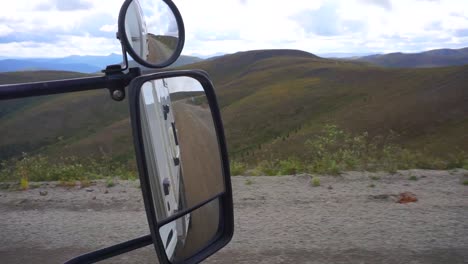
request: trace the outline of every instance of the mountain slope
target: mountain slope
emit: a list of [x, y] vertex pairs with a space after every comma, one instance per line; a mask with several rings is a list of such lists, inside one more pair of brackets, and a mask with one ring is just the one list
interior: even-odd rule
[[[66, 154], [69, 150], [66, 146], [71, 145], [85, 138], [91, 137], [109, 126], [128, 118], [128, 104], [124, 102], [116, 102], [110, 99], [107, 89], [28, 98], [0, 101], [0, 132], [2, 136], [0, 142], [0, 159], [11, 156], [16, 156], [24, 152], [36, 152], [40, 150], [57, 155]], [[91, 76], [83, 74], [66, 72], [56, 72], [46, 71], [44, 72], [34, 72], [0, 73], [0, 84], [20, 82], [41, 81]], [[109, 154], [110, 149], [103, 145], [97, 144], [80, 153], [85, 157], [95, 153], [102, 154]], [[120, 140], [116, 129], [114, 133], [109, 133], [107, 139], [102, 141], [115, 141]], [[127, 123], [125, 137], [131, 139], [130, 128]], [[112, 150], [114, 154], [119, 153], [114, 146]], [[126, 147], [124, 152], [131, 148]], [[127, 143], [132, 142], [127, 139]]]
[[383, 67], [402, 68], [427, 68], [432, 67], [455, 66], [468, 64], [468, 48], [463, 48], [461, 49], [442, 49], [434, 50], [418, 53], [394, 53], [378, 55], [372, 55], [358, 58], [357, 60], [369, 62]]
[[[325, 124], [336, 124], [357, 134], [367, 130], [372, 136], [384, 136], [394, 131], [401, 135], [397, 142], [411, 148], [428, 151], [442, 156], [462, 150], [468, 151], [468, 87], [468, 66], [422, 69], [390, 69], [371, 66], [366, 62], [324, 59], [306, 52], [290, 50], [262, 50], [236, 53], [182, 67], [194, 69], [199, 68], [206, 70], [214, 81], [221, 109], [230, 154], [233, 159], [244, 159], [248, 162], [294, 156], [303, 157], [307, 156], [306, 140], [313, 138]], [[128, 118], [127, 103], [118, 103], [110, 100], [107, 91], [93, 91], [84, 93], [51, 96], [0, 118], [0, 133], [9, 137], [3, 137], [0, 146], [10, 146], [9, 156], [27, 147], [28, 151], [38, 150], [53, 155], [76, 153], [88, 156], [94, 154], [116, 155], [123, 159], [134, 156]], [[25, 77], [32, 73], [16, 73]]]
[[[191, 56], [181, 55], [175, 62], [166, 68], [165, 69], [181, 67], [182, 66], [191, 64], [196, 63], [202, 61], [202, 59], [195, 57]], [[154, 69], [143, 66], [133, 60], [128, 61], [130, 69], [132, 67], [139, 67], [141, 68], [143, 72], [147, 72], [162, 71], [159, 69]], [[128, 58], [131, 59], [131, 57]]]
[[202, 61], [203, 59], [197, 57], [185, 55], [181, 55], [172, 65], [170, 65], [171, 68], [178, 67], [185, 65], [191, 64]]
[[[434, 148], [445, 151], [456, 146], [468, 150], [468, 138], [464, 132], [468, 125], [468, 90], [464, 84], [468, 82], [468, 66], [430, 69], [383, 69], [349, 61], [326, 60], [312, 56], [279, 56], [273, 51], [269, 52], [271, 56], [254, 60], [259, 55], [256, 51], [241, 54], [226, 56], [210, 63], [202, 63], [191, 66], [207, 69], [214, 81], [222, 110], [230, 151], [235, 155], [247, 152], [255, 152], [256, 158], [283, 157], [305, 154], [304, 142], [315, 134], [325, 123], [334, 123], [354, 132], [368, 131], [374, 135], [388, 133], [391, 129], [403, 135], [399, 142], [410, 145], [418, 141], [414, 147], [420, 147], [432, 138]], [[268, 54], [266, 50], [259, 53]]]

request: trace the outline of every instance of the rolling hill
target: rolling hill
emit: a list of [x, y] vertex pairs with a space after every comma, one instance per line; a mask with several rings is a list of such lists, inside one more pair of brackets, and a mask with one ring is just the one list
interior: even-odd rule
[[[306, 52], [294, 50], [259, 50], [232, 54], [182, 67], [204, 69], [209, 73], [216, 87], [231, 157], [252, 163], [267, 159], [281, 159], [293, 156], [304, 158], [309, 154], [304, 141], [314, 137], [325, 124], [335, 124], [354, 133], [368, 131], [370, 135], [386, 135], [394, 131], [399, 134], [398, 143], [407, 147], [427, 151], [442, 156], [455, 153], [460, 150], [468, 151], [468, 86], [468, 66], [415, 69], [396, 69], [371, 66], [367, 62], [325, 59]], [[40, 152], [55, 156], [73, 153], [77, 155], [111, 155], [123, 160], [134, 157], [128, 117], [127, 103], [112, 102], [105, 90], [37, 98], [10, 110], [0, 118], [1, 149], [4, 157], [18, 154], [22, 150]], [[7, 76], [0, 74], [0, 80], [3, 84], [10, 79], [27, 78], [31, 80], [46, 75], [23, 72]], [[72, 74], [61, 72], [56, 77]]]
[[[0, 105], [0, 132], [2, 136], [0, 142], [0, 159], [12, 156], [18, 156], [21, 152], [46, 153], [54, 156], [65, 155], [71, 148], [76, 156], [98, 155], [108, 155], [117, 156], [132, 151], [131, 134], [128, 116], [128, 104], [124, 102], [117, 102], [110, 99], [107, 89], [90, 91], [2, 101]], [[41, 71], [34, 72], [0, 73], [0, 84], [15, 83], [22, 81], [40, 81], [82, 77], [91, 75], [68, 72]], [[124, 143], [126, 144], [123, 150], [117, 147]], [[92, 138], [100, 139], [96, 145]], [[123, 126], [124, 133], [119, 126]]]
[[[184, 55], [181, 55], [174, 63], [167, 67], [170, 68], [175, 68], [195, 63], [202, 61], [202, 59], [196, 57]], [[130, 60], [129, 63], [129, 67], [139, 67], [141, 68], [143, 72], [148, 72], [161, 71], [158, 69], [154, 69], [139, 65], [138, 63], [132, 60]]]
[[391, 129], [401, 134], [400, 143], [417, 148], [427, 147], [442, 153], [450, 152], [456, 146], [468, 150], [468, 137], [465, 132], [468, 126], [468, 90], [465, 84], [468, 80], [468, 66], [425, 69], [388, 69], [370, 66], [364, 63], [323, 59], [304, 52], [292, 51], [252, 51], [225, 56], [216, 60], [199, 63], [190, 66], [202, 68], [209, 72], [216, 86], [221, 107], [231, 154], [235, 155], [247, 152], [255, 152], [255, 159], [279, 158], [306, 155], [304, 142], [315, 134], [325, 123], [333, 123], [354, 132], [368, 131], [374, 135], [388, 133]]
[[395, 68], [421, 68], [440, 67], [449, 66], [468, 65], [468, 46], [467, 48], [457, 49], [439, 49], [427, 51], [419, 53], [396, 53], [373, 55], [356, 58], [358, 60], [368, 62], [379, 66]]

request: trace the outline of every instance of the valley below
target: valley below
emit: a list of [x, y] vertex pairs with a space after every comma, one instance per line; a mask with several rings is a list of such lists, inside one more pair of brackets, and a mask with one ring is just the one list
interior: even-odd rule
[[[459, 169], [455, 170], [405, 170], [394, 173], [380, 172], [346, 172], [336, 176], [302, 174], [287, 176], [232, 176], [235, 217], [235, 232], [232, 242], [203, 263], [466, 263], [468, 256], [468, 186], [464, 185], [468, 179], [468, 170]], [[58, 182], [34, 183], [29, 190], [19, 191], [4, 183], [0, 192], [0, 219], [2, 234], [0, 238], [0, 258], [2, 263], [61, 263], [75, 256], [100, 248], [148, 234], [149, 231], [138, 181], [118, 181], [111, 186], [104, 181], [97, 180], [86, 186], [65, 187]], [[107, 260], [102, 263], [156, 263], [156, 256], [151, 245], [141, 249]], [[406, 203], [398, 203], [401, 193], [410, 192], [418, 201]]]

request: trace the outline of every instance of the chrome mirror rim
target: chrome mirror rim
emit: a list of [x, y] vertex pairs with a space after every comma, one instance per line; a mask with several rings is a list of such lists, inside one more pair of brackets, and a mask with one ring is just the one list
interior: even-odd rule
[[185, 29], [182, 17], [176, 5], [170, 0], [160, 0], [167, 4], [170, 9], [173, 13], [177, 23], [179, 35], [178, 43], [173, 55], [164, 62], [157, 64], [152, 64], [144, 60], [135, 52], [130, 44], [130, 42], [125, 33], [125, 19], [127, 11], [130, 5], [134, 0], [125, 0], [120, 10], [118, 20], [118, 31], [117, 35], [120, 40], [122, 46], [124, 51], [128, 53], [133, 59], [141, 65], [150, 68], [163, 68], [168, 66], [172, 64], [179, 58], [184, 46], [185, 40]]
[[200, 82], [206, 94], [212, 114], [214, 124], [217, 135], [221, 158], [224, 182], [224, 192], [220, 193], [214, 197], [192, 207], [180, 212], [180, 214], [185, 214], [193, 211], [214, 199], [219, 199], [220, 205], [220, 221], [217, 233], [211, 242], [199, 251], [187, 259], [183, 260], [184, 263], [197, 263], [213, 254], [226, 245], [232, 238], [234, 230], [234, 224], [232, 192], [228, 157], [221, 117], [213, 86], [208, 76], [204, 71], [194, 70], [181, 70], [179, 71], [169, 71], [146, 75], [134, 79], [130, 85], [129, 97], [130, 111], [134, 143], [136, 154], [140, 180], [148, 222], [157, 255], [158, 255], [160, 263], [171, 263], [167, 257], [159, 231], [160, 227], [179, 217], [178, 214], [163, 220], [157, 218], [152, 199], [152, 191], [149, 182], [148, 168], [146, 163], [143, 137], [140, 115], [140, 94], [144, 83], [150, 80], [175, 77], [191, 77]]

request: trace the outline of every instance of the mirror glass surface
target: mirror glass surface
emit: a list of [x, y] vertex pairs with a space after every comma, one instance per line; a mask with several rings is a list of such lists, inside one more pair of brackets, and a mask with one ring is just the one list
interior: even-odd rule
[[216, 199], [189, 213], [169, 223], [164, 225], [159, 228], [159, 233], [167, 256], [170, 261], [177, 262], [187, 259], [206, 246], [215, 238], [219, 225], [219, 219], [220, 210], [218, 197]]
[[169, 78], [148, 81], [143, 84], [140, 95], [140, 117], [148, 179], [157, 220], [160, 221], [182, 210], [190, 208], [214, 197], [224, 191], [224, 181], [217, 135], [206, 95], [200, 82], [190, 77], [173, 77]]
[[174, 14], [168, 5], [161, 0], [143, 1], [141, 3], [137, 0], [133, 0], [126, 11], [124, 27], [126, 35], [131, 49], [141, 60], [154, 65], [165, 63], [171, 58], [176, 51], [179, 40], [179, 28]]

